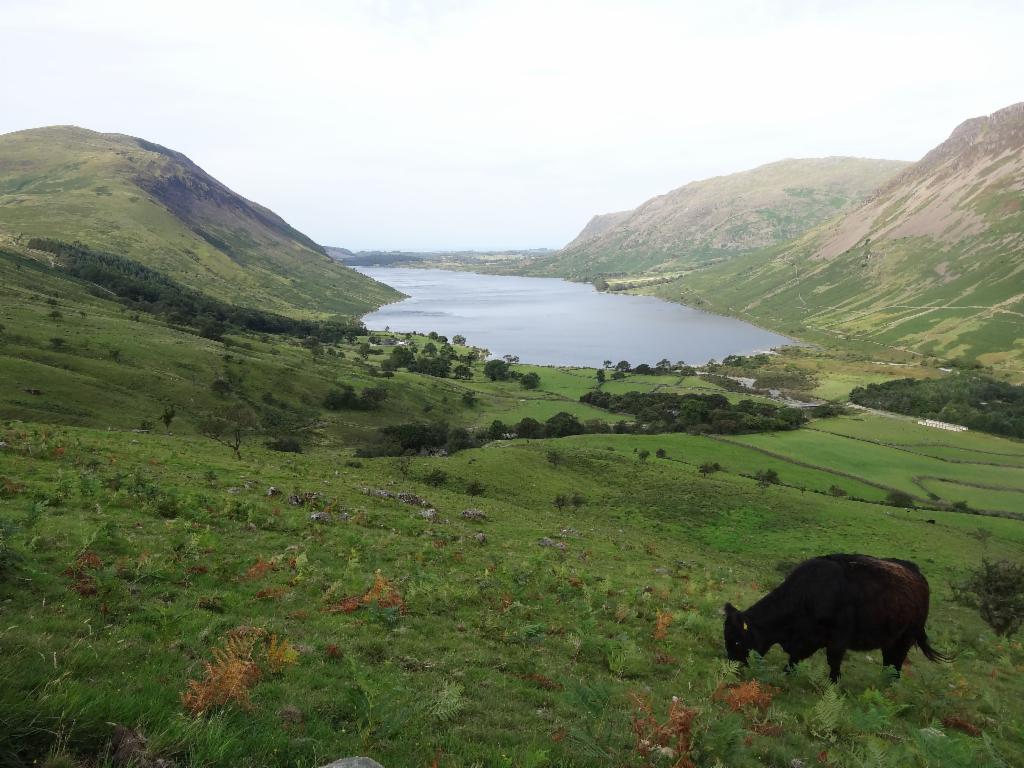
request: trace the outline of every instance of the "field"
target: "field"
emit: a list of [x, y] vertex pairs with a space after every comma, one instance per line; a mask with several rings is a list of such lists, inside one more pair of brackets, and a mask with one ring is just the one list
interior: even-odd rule
[[[421, 420], [474, 428], [567, 412], [613, 424], [623, 417], [578, 402], [597, 383], [595, 370], [512, 366], [541, 377], [537, 389], [486, 378], [478, 360], [465, 381], [381, 368], [391, 350], [368, 337], [312, 347], [300, 339], [229, 332], [220, 342], [122, 305], [16, 251], [0, 260], [0, 765], [112, 766], [109, 744], [115, 723], [145, 734], [150, 753], [184, 766], [316, 766], [347, 754], [369, 754], [387, 766], [738, 766], [1007, 766], [1024, 761], [1024, 649], [1018, 640], [996, 637], [974, 610], [954, 601], [952, 586], [984, 558], [1022, 560], [1024, 522], [999, 515], [1022, 509], [1023, 444], [974, 432], [951, 435], [869, 412], [817, 419], [792, 432], [753, 435], [589, 434], [559, 439], [497, 441], [446, 456], [358, 457], [380, 427]], [[914, 559], [932, 582], [930, 633], [935, 646], [958, 656], [950, 665], [933, 665], [913, 650], [903, 678], [893, 681], [875, 652], [849, 654], [839, 687], [829, 685], [820, 653], [787, 676], [779, 649], [744, 670], [724, 660], [721, 608], [727, 600], [746, 608], [803, 558], [838, 550]], [[264, 434], [245, 436], [239, 454], [199, 433], [201, 418], [240, 402], [301, 422], [302, 454], [267, 450]], [[629, 376], [603, 384], [610, 391], [719, 392], [704, 376]], [[324, 410], [324, 395], [343, 384], [389, 392], [377, 410]], [[835, 357], [803, 349], [771, 360], [772, 370], [812, 366], [826, 383]], [[868, 359], [840, 359], [835, 370], [849, 383], [879, 374]], [[882, 503], [893, 489], [913, 494], [920, 509]], [[166, 406], [176, 407], [169, 429], [159, 422]], [[775, 470], [779, 483], [757, 482], [764, 470]], [[986, 515], [952, 511], [957, 500]], [[663, 738], [673, 754], [644, 746]]]
[[[639, 695], [662, 720], [673, 695], [695, 710], [691, 753], [700, 765], [781, 764], [826, 753], [829, 764], [1010, 765], [1021, 759], [1023, 647], [988, 634], [976, 615], [950, 601], [949, 582], [980, 557], [1019, 557], [1024, 548], [1024, 526], [1015, 521], [933, 511], [903, 511], [781, 487], [760, 488], [754, 480], [723, 472], [707, 478], [672, 456], [679, 451], [701, 460], [697, 446], [671, 443], [667, 458], [638, 461], [632, 449], [666, 443], [663, 437], [600, 436], [496, 444], [443, 459], [361, 460], [330, 450], [292, 456], [251, 447], [239, 463], [223, 447], [199, 438], [10, 424], [3, 434], [0, 474], [5, 480], [5, 515], [21, 529], [12, 539], [21, 559], [3, 580], [0, 707], [5, 725], [0, 758], [13, 764], [61, 745], [75, 754], [102, 752], [111, 722], [140, 727], [155, 752], [186, 764], [316, 765], [343, 754], [369, 753], [387, 765], [638, 765], [631, 725]], [[777, 649], [749, 672], [722, 660], [720, 607], [727, 599], [743, 607], [780, 579], [781, 564], [833, 549], [913, 557], [930, 577], [934, 592], [930, 631], [937, 646], [960, 654], [953, 665], [931, 665], [915, 652], [903, 680], [889, 682], [875, 653], [851, 654], [837, 692], [828, 687], [820, 654], [786, 677]], [[261, 631], [253, 653], [262, 670], [248, 701], [190, 716], [180, 697], [233, 630], [253, 626]], [[770, 687], [771, 707], [730, 705], [729, 690], [753, 678]], [[429, 500], [440, 517], [425, 520], [421, 507], [365, 495], [363, 487], [411, 491]], [[378, 572], [400, 596], [401, 604], [345, 604], [370, 589]], [[272, 664], [262, 632], [291, 650]], [[553, 506], [557, 494], [580, 494], [577, 505]], [[984, 730], [984, 740], [956, 730], [961, 721]], [[437, 487], [424, 481], [436, 467], [447, 475]], [[485, 511], [483, 522], [461, 518], [469, 507]], [[482, 496], [465, 493], [471, 479], [483, 483]], [[319, 493], [298, 507], [287, 496]]]

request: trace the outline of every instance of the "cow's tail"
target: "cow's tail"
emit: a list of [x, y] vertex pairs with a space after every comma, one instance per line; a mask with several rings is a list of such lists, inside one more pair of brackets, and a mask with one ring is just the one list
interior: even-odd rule
[[929, 643], [927, 635], [923, 627], [917, 637], [916, 644], [928, 660], [935, 662], [952, 662], [955, 656], [943, 654], [935, 650]]

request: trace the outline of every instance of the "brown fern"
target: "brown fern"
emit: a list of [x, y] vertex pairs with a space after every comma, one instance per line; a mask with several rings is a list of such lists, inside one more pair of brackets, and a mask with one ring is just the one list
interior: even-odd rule
[[204, 663], [204, 678], [200, 680], [190, 680], [181, 698], [184, 708], [195, 716], [203, 715], [211, 709], [234, 703], [246, 709], [251, 708], [250, 691], [260, 677], [259, 667], [251, 657], [256, 636], [235, 636], [226, 637], [224, 648], [215, 648], [212, 653], [214, 661]]
[[632, 697], [637, 710], [631, 721], [632, 729], [636, 740], [635, 751], [644, 759], [656, 756], [676, 760], [672, 764], [672, 768], [695, 768], [690, 756], [692, 745], [692, 726], [698, 710], [685, 706], [677, 697], [673, 697], [668, 710], [666, 722], [661, 723], [655, 718], [650, 701], [644, 695], [633, 693]]
[[266, 653], [267, 657], [267, 665], [272, 673], [277, 673], [289, 666], [293, 665], [297, 662], [299, 655], [298, 651], [286, 639], [279, 642], [276, 634], [271, 636]]
[[671, 612], [658, 609], [656, 615], [656, 622], [653, 634], [654, 640], [659, 641], [667, 639], [669, 626], [673, 623], [674, 617]]

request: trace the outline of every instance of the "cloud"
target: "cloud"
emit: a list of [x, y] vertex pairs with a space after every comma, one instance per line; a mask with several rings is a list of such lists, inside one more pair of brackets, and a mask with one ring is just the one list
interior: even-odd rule
[[690, 180], [743, 169], [783, 157], [846, 154], [914, 159], [946, 136], [960, 120], [1019, 101], [1024, 64], [1016, 51], [1024, 10], [1016, 3], [659, 2], [273, 2], [77, 3], [70, 0], [5, 0], [5, 46], [0, 51], [4, 100], [0, 132], [59, 122], [134, 134], [180, 149], [238, 191], [273, 208], [321, 242], [357, 247], [409, 248], [557, 246], [570, 239], [594, 212], [623, 209]]

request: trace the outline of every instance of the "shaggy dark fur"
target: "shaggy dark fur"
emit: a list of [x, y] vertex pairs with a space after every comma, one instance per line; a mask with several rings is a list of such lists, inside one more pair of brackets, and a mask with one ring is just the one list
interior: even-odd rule
[[883, 559], [858, 554], [835, 554], [808, 560], [797, 566], [781, 585], [744, 612], [729, 603], [725, 605], [724, 634], [727, 654], [730, 659], [746, 663], [751, 650], [763, 655], [776, 643], [789, 655], [788, 670], [823, 647], [826, 651], [832, 681], [838, 681], [842, 660], [847, 650], [882, 650], [883, 665], [894, 667], [898, 675], [911, 647], [917, 645], [930, 661], [949, 661], [947, 657], [935, 651], [929, 644], [925, 628], [929, 607], [929, 585], [915, 563], [903, 560]]

